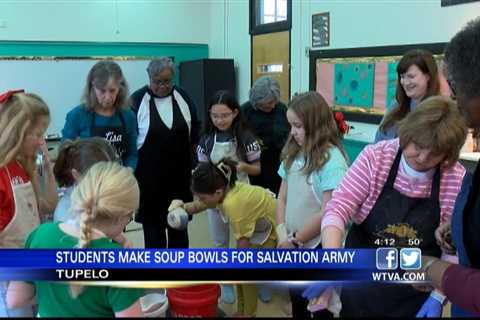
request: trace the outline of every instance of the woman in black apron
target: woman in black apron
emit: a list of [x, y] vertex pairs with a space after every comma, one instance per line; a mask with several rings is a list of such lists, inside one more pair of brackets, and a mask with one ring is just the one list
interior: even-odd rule
[[280, 87], [278, 81], [269, 76], [263, 76], [256, 80], [249, 92], [249, 101], [240, 106], [246, 122], [254, 131], [261, 144], [261, 173], [256, 176], [250, 176], [251, 183], [269, 189], [277, 195], [281, 184], [281, 179], [277, 172], [280, 165], [280, 155], [283, 147], [288, 137], [290, 126], [286, 117], [287, 106], [279, 101], [280, 97]]
[[137, 161], [137, 153], [136, 142], [137, 132], [135, 116], [128, 106], [128, 87], [119, 65], [112, 61], [100, 61], [93, 66], [88, 74], [83, 98], [84, 103], [74, 108], [67, 114], [65, 126], [62, 131], [62, 139], [70, 139], [96, 137], [100, 137], [109, 141], [116, 151], [118, 157], [122, 160], [123, 164], [135, 169]]
[[[408, 247], [416, 247], [421, 249], [423, 254], [440, 257], [441, 251], [435, 240], [434, 233], [440, 222], [451, 218], [455, 196], [459, 192], [465, 169], [457, 162], [460, 150], [466, 136], [466, 128], [455, 104], [450, 99], [443, 97], [432, 97], [425, 100], [399, 124], [399, 138], [368, 146], [358, 157], [333, 195], [325, 211], [322, 224], [322, 241], [324, 248], [340, 248], [344, 232], [333, 219], [355, 218], [355, 222], [348, 233], [345, 244], [345, 248]], [[437, 296], [415, 290], [411, 285], [387, 284], [374, 283], [360, 286], [343, 286], [341, 294], [342, 310], [339, 316], [350, 317], [383, 316], [414, 317], [427, 300]], [[441, 315], [442, 306], [440, 301], [435, 300], [436, 306]]]
[[170, 227], [167, 222], [168, 207], [173, 199], [180, 199], [186, 202], [192, 200], [190, 188], [190, 183], [194, 145], [198, 138], [198, 125], [195, 107], [184, 91], [173, 86], [174, 66], [170, 59], [166, 57], [151, 61], [147, 69], [150, 79], [150, 85], [142, 88], [135, 92], [132, 96], [133, 103], [138, 122], [138, 164], [135, 172], [140, 188], [140, 207], [135, 220], [143, 224], [145, 248], [188, 248], [189, 244], [187, 230], [176, 230]]

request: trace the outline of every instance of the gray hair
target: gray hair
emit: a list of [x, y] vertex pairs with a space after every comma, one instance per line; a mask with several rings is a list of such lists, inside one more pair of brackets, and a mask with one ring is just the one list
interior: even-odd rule
[[255, 109], [258, 104], [266, 103], [274, 100], [279, 100], [280, 96], [280, 87], [279, 82], [270, 76], [262, 76], [256, 80], [249, 92], [249, 100], [251, 104]]
[[82, 102], [84, 103], [87, 110], [94, 110], [98, 103], [94, 88], [100, 89], [105, 87], [110, 79], [112, 79], [119, 84], [119, 91], [114, 104], [114, 109], [119, 109], [128, 107], [130, 103], [128, 96], [128, 85], [125, 79], [120, 66], [116, 62], [108, 60], [104, 60], [96, 63], [90, 70], [88, 74], [85, 87], [82, 98]]
[[173, 76], [175, 73], [175, 66], [171, 58], [165, 56], [163, 57], [159, 57], [161, 58], [151, 60], [147, 68], [147, 70], [149, 77], [153, 77], [162, 72], [167, 68], [171, 70]]

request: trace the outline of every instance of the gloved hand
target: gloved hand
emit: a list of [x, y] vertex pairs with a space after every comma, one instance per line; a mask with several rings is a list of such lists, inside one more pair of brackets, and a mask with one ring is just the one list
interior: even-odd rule
[[288, 241], [288, 233], [286, 227], [284, 223], [282, 223], [276, 226], [276, 231], [278, 238], [278, 243], [282, 243]]
[[183, 208], [184, 204], [183, 200], [173, 199], [169, 207], [168, 208], [168, 212], [172, 211], [178, 208]]
[[422, 317], [441, 317], [443, 307], [441, 303], [437, 300], [431, 296], [430, 295], [416, 315], [417, 318]]
[[308, 300], [312, 300], [314, 298], [321, 296], [324, 291], [329, 287], [329, 285], [325, 283], [315, 283], [309, 286], [303, 291], [302, 296]]

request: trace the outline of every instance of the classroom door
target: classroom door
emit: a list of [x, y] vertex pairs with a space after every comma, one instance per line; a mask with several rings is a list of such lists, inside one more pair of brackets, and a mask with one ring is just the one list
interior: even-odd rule
[[284, 31], [282, 32], [278, 32], [256, 35], [252, 36], [252, 84], [258, 78], [265, 75], [271, 76], [279, 81], [281, 90], [281, 101], [288, 103], [290, 95], [290, 31]]

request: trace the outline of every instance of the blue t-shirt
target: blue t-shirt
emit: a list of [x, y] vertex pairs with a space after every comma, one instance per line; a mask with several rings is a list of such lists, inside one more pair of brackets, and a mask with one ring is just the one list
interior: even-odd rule
[[[336, 147], [329, 148], [329, 159], [320, 170], [314, 171], [310, 176], [306, 183], [311, 183], [313, 191], [317, 199], [322, 199], [324, 191], [334, 190], [342, 180], [348, 168], [345, 158], [340, 150]], [[284, 162], [282, 162], [278, 171], [279, 176], [284, 180], [288, 182], [288, 173], [285, 169]], [[292, 164], [290, 169], [299, 170], [303, 165], [304, 161], [303, 157], [298, 157]]]
[[[92, 121], [92, 112], [85, 109], [84, 104], [76, 107], [67, 113], [65, 124], [62, 133], [62, 141], [66, 139], [87, 138], [92, 137], [91, 133]], [[135, 115], [132, 110], [129, 108], [120, 110], [124, 120], [126, 135], [126, 152], [124, 165], [131, 167], [134, 171], [137, 164], [138, 156], [136, 144], [137, 136], [137, 124]], [[95, 126], [123, 126], [117, 110], [112, 116], [103, 116], [99, 114], [95, 114]]]

